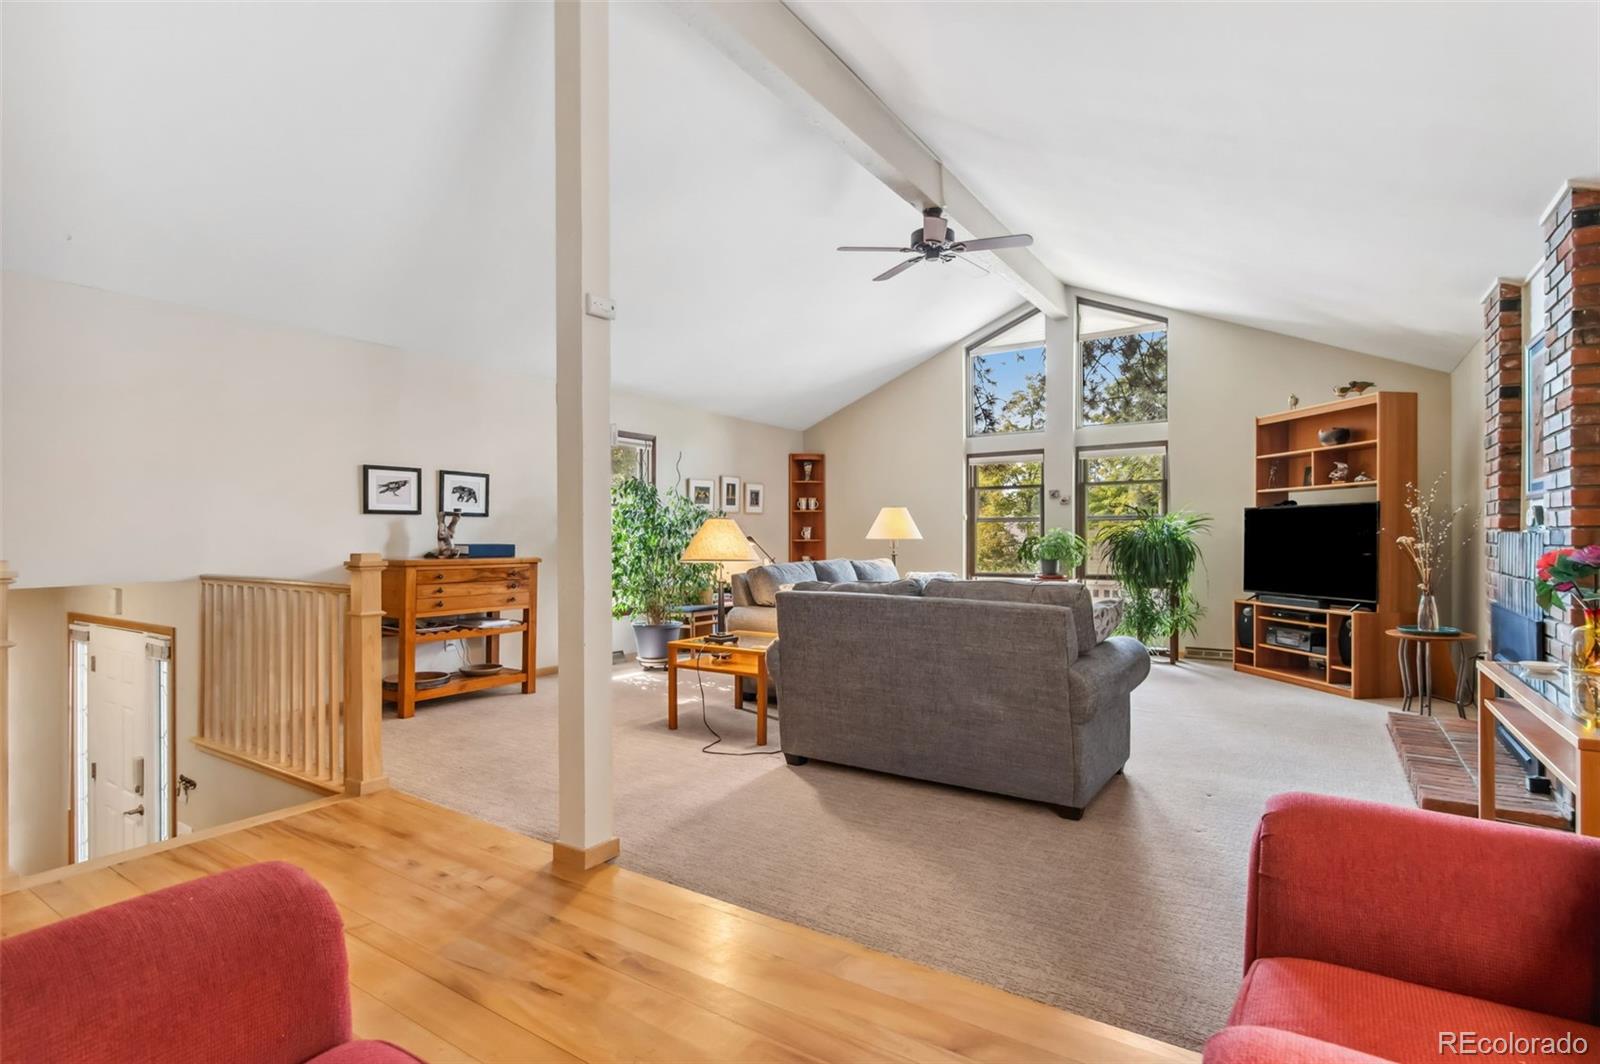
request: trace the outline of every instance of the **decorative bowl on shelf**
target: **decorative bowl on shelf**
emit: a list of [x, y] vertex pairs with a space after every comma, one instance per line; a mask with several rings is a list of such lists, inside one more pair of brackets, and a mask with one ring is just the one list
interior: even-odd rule
[[1349, 441], [1351, 437], [1351, 430], [1346, 427], [1331, 427], [1318, 432], [1319, 442], [1325, 446], [1341, 445]]
[[[452, 673], [436, 671], [420, 671], [415, 674], [415, 689], [420, 691], [440, 687], [450, 682]], [[391, 675], [384, 678], [383, 683], [384, 687], [392, 690], [398, 688], [398, 675]]]

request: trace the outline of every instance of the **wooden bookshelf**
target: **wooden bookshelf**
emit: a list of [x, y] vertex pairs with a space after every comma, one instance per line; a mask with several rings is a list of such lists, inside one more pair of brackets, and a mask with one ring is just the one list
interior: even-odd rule
[[[1403, 622], [1416, 608], [1415, 579], [1395, 539], [1411, 529], [1404, 505], [1407, 484], [1417, 484], [1417, 395], [1409, 392], [1375, 392], [1362, 396], [1285, 411], [1255, 419], [1254, 506], [1272, 506], [1292, 499], [1303, 505], [1374, 499], [1379, 503], [1378, 601], [1374, 610], [1323, 609], [1277, 606], [1241, 598], [1233, 603], [1236, 644], [1241, 612], [1247, 607], [1254, 609], [1253, 646], [1234, 646], [1234, 669], [1354, 698], [1391, 697], [1401, 691], [1397, 657], [1385, 649], [1382, 632]], [[1322, 628], [1327, 652], [1317, 656], [1264, 643], [1268, 623]], [[1336, 661], [1338, 629], [1348, 620], [1353, 625], [1351, 661]], [[1337, 444], [1322, 444], [1318, 434], [1331, 428], [1349, 429], [1349, 439]], [[1348, 466], [1343, 480], [1334, 480], [1336, 462]]]
[[[789, 484], [789, 561], [826, 559], [826, 457], [819, 453], [792, 453], [788, 456]], [[814, 509], [801, 509], [811, 498], [816, 500]], [[805, 538], [808, 527], [810, 538]]]

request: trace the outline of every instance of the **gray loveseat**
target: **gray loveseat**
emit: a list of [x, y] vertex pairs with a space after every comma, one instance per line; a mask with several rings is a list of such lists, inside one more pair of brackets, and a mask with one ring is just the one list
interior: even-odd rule
[[1130, 752], [1130, 693], [1150, 672], [1149, 652], [1136, 640], [1116, 636], [1096, 642], [1094, 611], [1087, 589], [1076, 583], [938, 580], [893, 595], [795, 589], [777, 595], [782, 637], [781, 745], [791, 765], [811, 758], [1048, 803], [1072, 820], [1125, 764]]

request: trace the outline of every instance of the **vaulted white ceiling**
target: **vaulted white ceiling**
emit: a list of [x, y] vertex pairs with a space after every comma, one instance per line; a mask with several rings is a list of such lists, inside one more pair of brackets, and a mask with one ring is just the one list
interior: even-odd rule
[[[1444, 369], [1478, 334], [1478, 299], [1492, 277], [1525, 271], [1539, 255], [1538, 213], [1566, 177], [1600, 176], [1600, 76], [1586, 58], [1600, 33], [1595, 4], [1312, 5], [829, 3], [794, 0], [792, 6], [1003, 221], [1035, 235], [1038, 255], [1068, 283]], [[553, 372], [550, 13], [536, 4], [149, 4], [4, 4], [3, 252], [8, 269], [452, 357]], [[807, 426], [1017, 303], [1002, 281], [920, 266], [883, 285], [867, 281], [886, 262], [833, 252], [836, 244], [898, 242], [917, 222], [904, 203], [664, 8], [613, 4], [613, 268], [615, 377], [621, 386], [775, 424]]]
[[790, 0], [788, 4], [1006, 224], [1035, 234], [1037, 253], [1063, 281], [1073, 284], [1420, 364], [1448, 369], [1482, 331], [1479, 300], [1493, 278], [1527, 272], [1541, 255], [1539, 214], [1568, 178], [1600, 178], [1600, 3], [1260, 4], [1166, 3], [854, 3]]
[[[430, 353], [554, 373], [550, 10], [541, 4], [112, 4], [4, 5], [4, 262], [7, 269]], [[806, 427], [1019, 302], [1002, 281], [949, 268], [917, 268], [884, 285], [869, 282], [888, 262], [833, 251], [842, 242], [899, 242], [916, 224], [915, 212], [662, 7], [619, 3], [613, 10], [613, 293], [620, 309], [612, 347], [618, 385], [777, 425]]]

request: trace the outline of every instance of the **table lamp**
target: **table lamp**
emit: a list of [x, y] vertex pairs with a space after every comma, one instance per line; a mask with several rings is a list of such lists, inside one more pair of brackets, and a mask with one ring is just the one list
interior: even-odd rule
[[891, 560], [898, 572], [897, 553], [897, 542], [901, 539], [920, 541], [923, 537], [908, 509], [904, 507], [883, 507], [865, 537], [870, 540], [891, 540]]
[[724, 563], [757, 560], [746, 535], [735, 520], [723, 516], [705, 519], [682, 553], [680, 560], [687, 563], [713, 563], [717, 564], [716, 589], [717, 607], [716, 634], [726, 635], [725, 605], [722, 592], [724, 577]]

